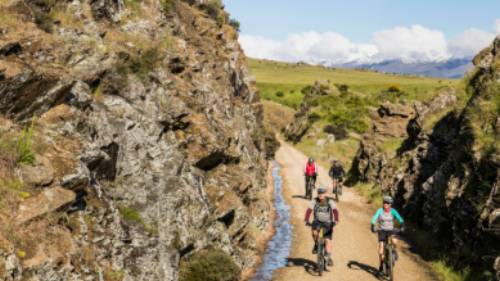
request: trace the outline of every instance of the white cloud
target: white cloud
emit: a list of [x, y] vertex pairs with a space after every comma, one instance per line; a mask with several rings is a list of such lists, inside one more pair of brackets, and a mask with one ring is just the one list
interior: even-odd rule
[[243, 48], [247, 56], [256, 58], [279, 59], [279, 57], [275, 57], [274, 54], [275, 50], [280, 46], [280, 42], [265, 38], [264, 37], [241, 34], [239, 37], [239, 41]]
[[437, 30], [428, 29], [420, 25], [414, 25], [410, 27], [396, 27], [392, 29], [375, 32], [373, 36], [373, 41], [379, 51], [379, 57], [384, 60], [388, 60], [399, 59], [406, 63], [437, 61], [443, 61], [449, 59], [451, 55], [448, 50], [447, 43], [444, 34]]
[[[291, 34], [286, 39], [279, 41], [257, 36], [248, 35], [244, 34], [240, 35], [240, 42], [247, 55], [251, 57], [293, 62], [304, 61], [309, 63], [329, 65], [351, 63], [373, 63], [388, 60], [399, 60], [408, 63], [444, 61], [453, 58], [464, 58], [472, 56], [482, 49], [490, 44], [494, 37], [493, 33], [471, 28], [466, 30], [451, 41], [447, 41], [444, 35], [441, 31], [427, 28], [421, 25], [413, 25], [408, 27], [400, 27], [374, 32], [371, 42], [362, 44], [353, 42], [348, 38], [336, 32], [319, 32], [313, 31]], [[500, 35], [500, 19], [496, 19], [495, 24], [495, 33]]]
[[474, 55], [484, 48], [491, 44], [495, 36], [493, 33], [486, 32], [478, 29], [471, 28], [466, 30], [461, 34], [452, 40], [451, 40], [449, 45], [452, 53], [454, 57], [460, 58], [469, 57]]

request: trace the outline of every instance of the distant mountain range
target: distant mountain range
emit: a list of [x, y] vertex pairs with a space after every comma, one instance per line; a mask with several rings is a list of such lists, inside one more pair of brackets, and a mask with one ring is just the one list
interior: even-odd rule
[[334, 67], [352, 68], [359, 69], [366, 69], [389, 73], [397, 73], [417, 75], [426, 76], [448, 78], [461, 78], [468, 70], [472, 68], [471, 58], [466, 58], [464, 59], [452, 59], [447, 61], [441, 62], [417, 63], [405, 63], [399, 60], [384, 61], [384, 62], [372, 64], [355, 64], [351, 63], [349, 64], [335, 65]]

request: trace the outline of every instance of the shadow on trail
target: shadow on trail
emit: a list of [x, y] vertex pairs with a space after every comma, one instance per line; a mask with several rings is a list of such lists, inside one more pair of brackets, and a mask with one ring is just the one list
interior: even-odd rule
[[287, 267], [297, 266], [300, 267], [304, 267], [305, 271], [311, 275], [317, 275], [315, 270], [316, 266], [316, 263], [310, 260], [302, 258], [287, 258]]
[[306, 196], [302, 195], [292, 195], [292, 198], [298, 198], [303, 199], [309, 201], [310, 201]]
[[363, 270], [370, 274], [379, 280], [383, 280], [377, 268], [371, 266], [357, 261], [352, 261], [352, 260], [347, 263], [347, 267], [353, 270]]

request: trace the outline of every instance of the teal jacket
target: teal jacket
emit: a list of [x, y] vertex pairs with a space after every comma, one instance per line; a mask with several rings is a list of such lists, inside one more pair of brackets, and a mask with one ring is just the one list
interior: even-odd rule
[[380, 229], [390, 231], [394, 229], [394, 218], [402, 225], [404, 222], [403, 218], [400, 215], [395, 209], [391, 208], [390, 212], [386, 212], [382, 209], [384, 208], [379, 208], [374, 215], [371, 220], [371, 224], [374, 225], [377, 223], [381, 224], [380, 225]]

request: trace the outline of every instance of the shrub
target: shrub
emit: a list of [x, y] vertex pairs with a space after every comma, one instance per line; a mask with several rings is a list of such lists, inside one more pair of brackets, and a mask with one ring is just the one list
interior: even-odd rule
[[51, 33], [53, 29], [54, 22], [52, 17], [48, 14], [41, 12], [35, 12], [35, 23], [38, 27], [39, 28], [48, 33]]
[[341, 94], [345, 95], [346, 94], [349, 92], [349, 86], [346, 84], [335, 84], [335, 85]]
[[[131, 72], [136, 74], [140, 80], [144, 82], [148, 80], [148, 76], [151, 71], [157, 66], [159, 61], [162, 59], [162, 55], [160, 53], [157, 47], [153, 47], [146, 50], [139, 55], [131, 58], [130, 62], [128, 64], [128, 68]], [[122, 73], [127, 69], [121, 69]]]
[[390, 85], [387, 91], [390, 93], [400, 93], [401, 91], [401, 89], [399, 85], [393, 84], [391, 85]]
[[180, 266], [179, 281], [237, 281], [240, 277], [240, 268], [238, 267], [230, 256], [221, 250], [204, 250], [194, 254], [188, 259], [182, 262]]
[[305, 87], [301, 89], [301, 93], [305, 95], [311, 92], [312, 90], [312, 86], [310, 85], [309, 85], [305, 86]]
[[308, 121], [311, 123], [313, 123], [320, 120], [321, 119], [321, 115], [315, 112], [312, 112], [308, 117]]
[[282, 91], [277, 91], [276, 94], [277, 97], [283, 97], [284, 96], [284, 92]]
[[168, 13], [172, 12], [175, 6], [175, 0], [160, 0], [160, 4], [163, 12]]
[[334, 135], [336, 140], [340, 140], [345, 139], [348, 137], [348, 132], [345, 126], [340, 126], [326, 125], [323, 130], [325, 133]]
[[239, 21], [235, 19], [230, 19], [229, 24], [231, 26], [238, 32], [240, 32], [240, 29], [241, 25]]
[[30, 126], [29, 127], [25, 127], [22, 132], [17, 145], [18, 161], [19, 163], [32, 165], [35, 159], [35, 158], [34, 154], [32, 150], [32, 142], [33, 134], [35, 123], [35, 119], [33, 118]]
[[202, 5], [201, 7], [209, 16], [215, 20], [217, 20], [221, 15], [222, 4], [220, 0], [209, 0], [207, 3]]

